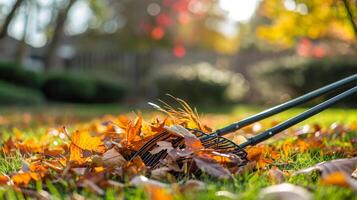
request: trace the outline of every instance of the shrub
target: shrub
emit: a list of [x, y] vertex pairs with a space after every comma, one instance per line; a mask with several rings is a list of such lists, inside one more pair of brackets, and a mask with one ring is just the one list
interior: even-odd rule
[[127, 92], [125, 87], [121, 84], [117, 82], [108, 80], [104, 80], [98, 79], [99, 80], [95, 80], [96, 88], [96, 93], [94, 97], [93, 102], [100, 103], [108, 103], [117, 101], [122, 100], [125, 96], [126, 92]]
[[49, 77], [45, 82], [43, 88], [43, 92], [47, 98], [47, 99], [55, 101], [75, 102], [82, 103], [103, 103], [114, 102], [122, 99], [125, 94], [125, 88], [119, 84], [112, 81], [98, 79], [81, 75], [57, 74]]
[[0, 104], [6, 104], [4, 105], [11, 104], [27, 104], [25, 105], [32, 104], [39, 104], [44, 102], [44, 98], [42, 94], [36, 90], [15, 85], [1, 81], [0, 82]]
[[31, 71], [27, 70], [20, 66], [14, 63], [0, 62], [0, 80], [15, 84], [16, 85], [33, 88], [40, 89], [43, 81], [41, 74]]
[[[257, 85], [263, 97], [269, 100], [273, 103], [277, 103], [280, 101], [286, 100], [285, 97], [294, 97], [299, 96], [323, 86], [341, 79], [356, 73], [357, 71], [357, 59], [350, 57], [327, 58], [319, 59], [312, 59], [297, 57], [288, 57], [272, 62], [263, 62], [253, 67], [254, 69], [252, 72]], [[344, 104], [354, 105], [352, 103], [357, 101], [356, 97], [344, 100]], [[329, 98], [337, 93], [332, 93], [326, 97]]]
[[236, 102], [243, 98], [247, 90], [247, 84], [245, 80], [241, 75], [228, 71], [215, 68], [207, 63], [201, 63], [191, 66], [171, 67], [156, 74], [155, 83], [158, 89], [159, 96], [162, 96], [166, 94], [170, 94], [188, 101], [191, 103], [199, 103], [208, 104], [213, 103]]

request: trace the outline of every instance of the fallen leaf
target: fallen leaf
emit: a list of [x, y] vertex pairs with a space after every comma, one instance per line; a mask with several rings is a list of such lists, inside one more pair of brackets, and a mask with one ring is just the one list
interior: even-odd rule
[[284, 183], [282, 184], [281, 184], [270, 186], [266, 188], [262, 189], [259, 195], [259, 199], [263, 200], [267, 199], [276, 200], [310, 200], [312, 199], [312, 195], [309, 191], [302, 187], [294, 185], [288, 183]]
[[166, 179], [169, 177], [171, 177], [169, 173], [170, 169], [171, 168], [165, 167], [159, 167], [161, 168], [157, 168], [151, 171], [151, 176], [152, 178], [161, 180]]
[[283, 172], [278, 168], [274, 166], [274, 167], [269, 170], [268, 173], [269, 180], [274, 184], [278, 184], [283, 182], [285, 181], [285, 177], [284, 172]]
[[102, 159], [104, 166], [109, 167], [119, 167], [124, 166], [127, 162], [125, 158], [114, 148], [111, 149], [107, 151], [103, 154]]
[[200, 140], [193, 134], [185, 128], [183, 126], [177, 125], [172, 125], [174, 126], [166, 127], [165, 126], [166, 130], [167, 130], [179, 136], [184, 138], [185, 142], [185, 148], [189, 150], [194, 151], [198, 150], [203, 149], [203, 146]]
[[346, 173], [340, 172], [334, 172], [327, 175], [321, 179], [320, 183], [326, 185], [335, 185], [343, 187], [351, 188], [352, 189], [355, 191], [357, 191], [357, 181], [350, 177], [345, 174]]
[[12, 176], [11, 178], [14, 184], [18, 186], [24, 186], [27, 187], [31, 180], [40, 180], [40, 179], [39, 175], [33, 172], [27, 172], [23, 173], [18, 173]]
[[158, 146], [154, 148], [154, 149], [149, 152], [152, 154], [156, 154], [164, 150], [166, 150], [168, 152], [172, 150], [173, 148], [172, 144], [170, 142], [164, 141], [161, 141], [157, 142], [157, 144]]
[[322, 162], [315, 165], [311, 167], [297, 171], [293, 174], [304, 174], [309, 173], [313, 171], [319, 171], [322, 173], [322, 177], [323, 177], [332, 173], [336, 172], [340, 172], [344, 173], [349, 176], [351, 176], [351, 175], [355, 169], [357, 164], [357, 157], [353, 157], [355, 158], [336, 159], [336, 160]]
[[232, 176], [230, 172], [227, 168], [225, 168], [217, 162], [214, 160], [208, 160], [197, 157], [194, 157], [193, 159], [199, 169], [215, 177], [220, 178], [232, 178]]
[[189, 180], [184, 183], [184, 184], [180, 186], [180, 192], [184, 194], [189, 191], [191, 192], [198, 191], [202, 190], [206, 188], [206, 183], [203, 182], [198, 180]]
[[125, 167], [123, 168], [124, 172], [124, 174], [130, 178], [131, 177], [136, 176], [142, 174], [144, 174], [147, 168], [146, 168], [145, 164], [140, 157], [135, 157], [134, 159], [127, 163]]
[[[88, 131], [76, 131], [71, 137], [70, 151], [70, 155], [69, 160], [75, 162], [79, 164], [83, 164], [87, 159], [85, 158], [92, 154], [92, 152], [97, 153], [104, 153], [105, 149], [105, 147], [101, 140], [98, 136], [91, 136]], [[90, 155], [85, 155], [88, 154]]]
[[171, 195], [168, 191], [169, 186], [168, 185], [148, 178], [144, 176], [135, 176], [130, 182], [131, 184], [135, 186], [139, 186], [144, 187], [145, 190], [149, 196], [150, 199], [153, 200], [171, 200], [173, 199], [172, 194]]
[[247, 138], [241, 135], [238, 135], [234, 136], [232, 141], [236, 144], [241, 144], [247, 141]]
[[4, 175], [0, 175], [0, 185], [3, 185], [8, 183], [9, 179], [9, 177]]

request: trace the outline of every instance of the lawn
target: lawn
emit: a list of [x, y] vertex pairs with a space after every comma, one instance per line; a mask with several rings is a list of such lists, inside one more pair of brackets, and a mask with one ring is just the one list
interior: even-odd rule
[[[218, 179], [206, 172], [198, 177], [188, 175], [174, 180], [168, 177], [158, 180], [164, 184], [158, 186], [149, 182], [136, 187], [134, 183], [130, 181], [132, 177], [119, 178], [114, 176], [104, 177], [116, 182], [109, 187], [90, 186], [77, 184], [81, 179], [80, 174], [72, 179], [60, 179], [54, 170], [49, 172], [49, 174], [37, 180], [31, 180], [29, 184], [19, 184], [15, 186], [0, 185], [0, 197], [7, 199], [23, 199], [27, 197], [43, 197], [57, 199], [105, 198], [110, 199], [124, 198], [130, 199], [257, 199], [261, 194], [262, 189], [283, 182], [301, 186], [315, 199], [357, 199], [356, 190], [345, 182], [326, 181], [316, 172], [306, 174], [292, 175], [296, 171], [312, 166], [320, 162], [356, 156], [357, 122], [357, 109], [339, 109], [335, 108], [323, 112], [295, 126], [257, 147], [258, 150], [270, 148], [268, 152], [261, 152], [257, 157], [250, 159], [257, 164], [247, 166], [239, 173], [235, 173], [232, 179]], [[133, 108], [113, 105], [51, 105], [44, 107], [31, 108], [23, 107], [14, 107], [0, 108], [0, 129], [3, 145], [10, 136], [19, 135], [25, 140], [40, 138], [49, 129], [65, 125], [71, 133], [75, 130], [93, 125], [121, 114], [134, 118], [137, 113], [141, 113], [146, 121], [158, 117], [163, 119], [165, 115], [152, 109], [145, 108], [132, 112]], [[255, 113], [263, 109], [262, 107], [242, 105], [220, 107], [208, 106], [197, 107], [201, 122], [215, 129]], [[11, 177], [16, 172], [30, 166], [25, 163], [32, 155], [17, 152], [10, 154], [3, 153], [0, 158], [0, 172]], [[251, 135], [302, 112], [305, 108], [297, 108], [283, 113], [246, 128], [235, 134]], [[319, 146], [310, 145], [319, 130], [323, 137]], [[304, 149], [298, 145], [303, 141], [309, 146]], [[57, 138], [55, 141], [62, 145], [64, 139]], [[227, 138], [234, 139], [235, 135], [231, 134]], [[273, 158], [273, 152], [280, 156]], [[57, 177], [56, 181], [47, 177]], [[284, 148], [291, 145], [290, 150]], [[249, 155], [255, 151], [249, 150]], [[142, 173], [148, 177], [151, 177], [146, 173]], [[286, 195], [284, 199], [290, 199]]]

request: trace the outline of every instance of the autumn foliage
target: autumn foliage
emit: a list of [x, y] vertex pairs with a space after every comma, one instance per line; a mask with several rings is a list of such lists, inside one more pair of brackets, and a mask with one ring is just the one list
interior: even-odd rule
[[[139, 113], [133, 119], [123, 115], [117, 116], [107, 116], [79, 126], [76, 130], [70, 131], [65, 127], [49, 129], [38, 139], [31, 138], [27, 139], [19, 130], [15, 130], [15, 134], [4, 142], [2, 146], [2, 154], [8, 156], [20, 154], [23, 160], [22, 167], [18, 171], [0, 175], [0, 184], [9, 185], [20, 189], [31, 188], [31, 184], [37, 181], [43, 182], [49, 180], [55, 183], [64, 180], [70, 180], [77, 188], [88, 188], [99, 195], [103, 195], [105, 188], [111, 187], [122, 188], [122, 184], [129, 180], [131, 184], [144, 187], [151, 199], [173, 199], [169, 192], [178, 192], [186, 190], [186, 185], [182, 185], [168, 189], [168, 185], [146, 177], [174, 183], [183, 177], [192, 178], [198, 178], [203, 174], [222, 179], [230, 179], [247, 171], [257, 170], [261, 173], [270, 168], [269, 175], [273, 183], [280, 183], [287, 176], [291, 176], [290, 172], [282, 172], [274, 164], [288, 165], [293, 164], [292, 158], [299, 153], [316, 149], [322, 155], [340, 153], [346, 157], [352, 157], [357, 156], [357, 152], [353, 145], [354, 141], [350, 141], [348, 146], [340, 147], [326, 145], [326, 140], [345, 134], [349, 131], [356, 131], [356, 126], [347, 127], [342, 125], [336, 125], [330, 128], [323, 128], [318, 125], [301, 130], [293, 129], [286, 131], [285, 135], [292, 135], [294, 139], [284, 140], [275, 145], [264, 143], [247, 149], [249, 163], [243, 167], [241, 158], [234, 154], [204, 147], [196, 135], [188, 130], [195, 129], [208, 133], [213, 130], [201, 121], [196, 111], [190, 108], [186, 103], [181, 101], [182, 107], [177, 109], [165, 104], [164, 108], [157, 107], [166, 114], [146, 122]], [[170, 139], [158, 141], [149, 153], [155, 155], [166, 150], [167, 156], [162, 158], [155, 167], [146, 166], [141, 156], [134, 156], [149, 140], [164, 132], [183, 139], [184, 148], [175, 147]], [[336, 172], [328, 174], [321, 180], [321, 184], [333, 184], [349, 187], [347, 173], [342, 174], [338, 169]], [[240, 140], [234, 135], [233, 141], [240, 144], [247, 135], [256, 134], [259, 130], [249, 127], [240, 132]], [[200, 186], [201, 182], [192, 182], [193, 188]]]

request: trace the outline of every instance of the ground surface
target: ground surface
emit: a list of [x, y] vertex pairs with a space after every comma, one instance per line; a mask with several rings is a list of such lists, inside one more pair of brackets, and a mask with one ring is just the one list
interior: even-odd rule
[[[267, 142], [272, 147], [282, 156], [274, 158], [268, 155], [260, 156], [269, 159], [266, 164], [261, 160], [255, 160], [262, 165], [235, 175], [232, 180], [222, 180], [206, 175], [201, 176], [198, 180], [202, 181], [204, 185], [203, 189], [191, 191], [181, 189], [181, 192], [176, 192], [174, 184], [169, 186], [170, 196], [176, 199], [255, 199], [259, 196], [262, 189], [269, 186], [281, 182], [272, 173], [271, 169], [277, 169], [282, 172], [286, 182], [305, 187], [312, 194], [314, 199], [357, 199], [356, 194], [347, 184], [340, 184], [342, 187], [335, 183], [323, 183], [318, 173], [304, 174], [294, 176], [290, 175], [295, 171], [309, 167], [320, 162], [325, 161], [356, 156], [357, 122], [357, 110], [349, 109], [331, 109], [297, 125], [288, 131]], [[114, 105], [102, 106], [69, 106], [57, 105], [51, 106], [34, 108], [20, 107], [12, 107], [0, 108], [0, 131], [3, 142], [18, 130], [26, 137], [39, 137], [47, 128], [55, 128], [61, 125], [66, 125], [70, 130], [74, 130], [78, 127], [89, 122], [94, 118], [99, 118], [107, 114], [116, 115], [124, 113], [135, 117], [135, 113], [131, 112], [132, 108], [126, 108]], [[147, 194], [145, 187], [134, 187], [126, 182], [120, 190], [113, 188], [105, 189], [105, 194], [101, 196], [92, 191], [86, 189], [72, 188], [65, 182], [54, 185], [49, 182], [41, 181], [28, 186], [37, 192], [45, 188], [54, 199], [68, 198], [72, 197], [77, 199], [83, 197], [114, 199], [121, 197], [132, 199], [156, 198]], [[218, 128], [259, 111], [261, 107], [237, 105], [224, 107], [198, 107], [202, 122], [214, 128]], [[323, 139], [324, 151], [312, 145], [305, 149], [294, 150], [287, 154], [283, 149], [284, 144], [293, 144], [297, 141], [304, 140], [308, 141], [315, 137], [310, 134], [316, 134], [316, 128], [331, 135]], [[246, 132], [258, 132], [299, 113], [305, 109], [299, 108], [280, 114], [244, 130]], [[21, 155], [9, 157], [2, 156], [0, 163], [0, 173], [10, 174], [20, 169], [23, 165]], [[0, 194], [1, 198], [24, 198], [18, 190], [9, 190], [7, 186], [0, 186]], [[155, 111], [147, 110], [143, 111], [144, 119], [150, 119], [157, 115], [162, 115]], [[187, 177], [177, 181], [179, 185], [193, 177]], [[270, 154], [269, 150], [262, 154]], [[234, 134], [228, 137], [234, 139]], [[296, 136], [298, 132], [303, 136]], [[166, 179], [161, 181], [167, 183]], [[161, 199], [165, 199], [163, 194]]]

